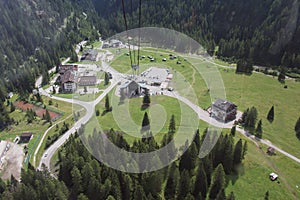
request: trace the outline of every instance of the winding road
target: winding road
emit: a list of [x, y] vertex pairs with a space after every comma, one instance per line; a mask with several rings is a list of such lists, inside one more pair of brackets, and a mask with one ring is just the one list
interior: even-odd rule
[[[125, 76], [109, 66], [105, 61], [105, 54], [102, 59], [102, 68], [106, 71], [110, 72], [114, 76], [111, 80], [111, 85], [95, 100], [90, 102], [86, 102], [73, 99], [67, 99], [49, 95], [46, 91], [41, 88], [39, 90], [40, 94], [51, 97], [51, 98], [62, 101], [83, 106], [86, 111], [86, 115], [76, 121], [72, 128], [71, 128], [46, 150], [42, 157], [38, 167], [39, 170], [42, 170], [43, 163], [50, 171], [50, 163], [51, 159], [54, 154], [67, 140], [76, 130], [80, 128], [82, 124], [86, 124], [91, 118], [94, 114], [94, 109], [97, 104], [117, 85], [120, 80], [124, 79]], [[218, 121], [210, 117], [208, 112], [207, 112], [184, 97], [175, 92], [170, 92], [168, 91], [163, 94], [175, 98], [184, 103], [194, 110], [198, 115], [199, 119], [208, 123], [216, 127], [223, 128], [232, 128], [234, 121], [225, 124]], [[255, 139], [255, 137], [243, 129], [237, 127], [237, 131], [249, 138], [259, 147], [259, 142], [267, 145], [273, 148], [284, 155], [300, 164], [300, 159], [286, 152], [272, 144], [268, 140], [260, 139]], [[241, 118], [242, 112], [238, 111], [237, 118]], [[41, 81], [41, 79], [36, 82]]]

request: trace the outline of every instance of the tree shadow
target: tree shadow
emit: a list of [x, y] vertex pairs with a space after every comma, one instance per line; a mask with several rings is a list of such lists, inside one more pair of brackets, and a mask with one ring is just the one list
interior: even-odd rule
[[141, 107], [141, 111], [144, 111], [149, 108], [149, 105], [146, 105], [144, 103]]
[[235, 185], [236, 181], [240, 178], [239, 177], [244, 175], [245, 173], [245, 169], [244, 164], [241, 164], [235, 167], [233, 172], [231, 173], [233, 174], [228, 175], [226, 178], [226, 185], [228, 185], [231, 181], [232, 185]]

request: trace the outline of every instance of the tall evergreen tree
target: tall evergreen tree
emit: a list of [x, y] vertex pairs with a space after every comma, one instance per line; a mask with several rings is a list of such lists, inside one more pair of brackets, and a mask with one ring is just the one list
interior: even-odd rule
[[233, 164], [236, 165], [240, 164], [242, 160], [243, 152], [242, 140], [241, 139], [236, 143], [234, 151]]
[[268, 190], [265, 194], [264, 200], [269, 200], [269, 192]]
[[256, 137], [261, 138], [262, 138], [262, 132], [263, 134], [262, 127], [262, 120], [259, 120], [256, 130]]
[[106, 95], [105, 100], [105, 112], [110, 112], [112, 109], [110, 105], [109, 97], [110, 96]]
[[267, 119], [269, 122], [273, 122], [274, 118], [274, 106], [272, 106], [268, 113], [267, 118]]
[[188, 171], [187, 170], [183, 170], [181, 173], [180, 177], [179, 190], [178, 194], [177, 199], [183, 199], [187, 196], [191, 189], [190, 175]]
[[150, 122], [147, 112], [145, 112], [144, 115], [142, 122], [142, 126], [141, 130], [142, 132], [145, 131], [149, 131], [150, 129]]
[[215, 170], [213, 179], [212, 184], [210, 188], [209, 197], [211, 199], [216, 199], [218, 194], [224, 189], [225, 183], [225, 173], [222, 164], [219, 164]]
[[170, 120], [169, 128], [168, 132], [172, 134], [174, 134], [176, 130], [175, 121], [175, 117], [173, 113]]
[[208, 189], [207, 178], [204, 168], [203, 164], [201, 162], [198, 168], [198, 169], [194, 186], [192, 193], [195, 197], [199, 195], [200, 194], [203, 199], [205, 199], [207, 194]]
[[109, 84], [109, 76], [107, 72], [105, 72], [104, 83], [105, 86]]
[[231, 129], [231, 135], [234, 136], [235, 136], [236, 130], [236, 126], [233, 126]]
[[148, 108], [149, 107], [151, 102], [150, 98], [149, 89], [146, 89], [145, 92], [145, 94], [143, 98], [142, 108]]
[[295, 125], [295, 128], [294, 129], [296, 133], [297, 138], [300, 139], [300, 117], [299, 117]]
[[51, 117], [49, 112], [46, 108], [45, 119], [47, 122], [51, 122]]
[[174, 164], [172, 164], [170, 170], [169, 176], [168, 176], [166, 185], [165, 189], [164, 194], [165, 199], [175, 199], [178, 190], [180, 177], [180, 173], [177, 166]]

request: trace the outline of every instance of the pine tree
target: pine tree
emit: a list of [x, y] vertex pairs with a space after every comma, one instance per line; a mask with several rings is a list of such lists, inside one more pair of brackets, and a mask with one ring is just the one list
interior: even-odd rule
[[150, 97], [149, 91], [147, 88], [145, 91], [145, 94], [143, 98], [142, 108], [144, 108], [144, 109], [149, 107], [151, 102]]
[[236, 165], [240, 164], [242, 160], [243, 150], [242, 144], [242, 140], [241, 139], [236, 143], [234, 151], [233, 164]]
[[300, 139], [300, 117], [299, 117], [295, 125], [295, 128], [294, 129], [296, 133], [297, 138]]
[[190, 191], [191, 187], [190, 182], [190, 176], [188, 171], [187, 170], [183, 170], [180, 176], [179, 189], [179, 190], [178, 194], [177, 199], [184, 199]]
[[176, 130], [175, 121], [175, 117], [172, 113], [172, 115], [170, 120], [169, 129], [168, 133], [174, 134]]
[[223, 142], [223, 148], [222, 148], [224, 153], [223, 155], [222, 162], [224, 170], [226, 174], [230, 174], [232, 172], [233, 164], [233, 142], [234, 144], [233, 140], [233, 136], [231, 135], [226, 135]]
[[269, 192], [268, 190], [265, 194], [264, 200], [269, 200]]
[[211, 199], [215, 199], [221, 190], [224, 189], [225, 181], [225, 173], [222, 164], [219, 164], [215, 170], [215, 171], [212, 183], [209, 194], [209, 198]]
[[105, 71], [104, 84], [105, 86], [109, 84], [109, 74], [106, 72]]
[[167, 181], [165, 189], [164, 194], [165, 199], [175, 199], [176, 194], [178, 190], [180, 175], [178, 168], [176, 165], [177, 164], [172, 164], [171, 166], [169, 175]]
[[231, 135], [234, 136], [235, 136], [236, 130], [236, 126], [233, 126], [231, 129]]
[[142, 123], [142, 127], [141, 131], [143, 132], [144, 131], [149, 131], [150, 129], [150, 123], [147, 112], [145, 112], [144, 115]]
[[272, 106], [268, 113], [267, 118], [267, 119], [271, 124], [274, 120], [274, 106]]
[[11, 113], [15, 111], [15, 107], [13, 103], [11, 101], [10, 106], [10, 111]]
[[47, 109], [45, 115], [45, 119], [47, 122], [51, 122], [51, 118], [50, 114], [48, 110]]
[[110, 112], [112, 109], [110, 106], [109, 98], [108, 95], [106, 95], [105, 100], [105, 112]]
[[204, 200], [206, 198], [207, 190], [208, 190], [207, 177], [202, 163], [200, 163], [196, 177], [196, 178], [193, 191], [192, 193], [195, 197], [199, 195], [199, 192]]
[[285, 74], [284, 70], [281, 70], [281, 71], [278, 76], [278, 81], [281, 83], [285, 83]]
[[262, 138], [262, 131], [263, 133], [262, 128], [262, 121], [261, 119], [258, 123], [256, 130], [256, 137], [261, 138]]
[[80, 194], [78, 193], [82, 192], [82, 179], [79, 169], [75, 166], [74, 166], [71, 172], [72, 182], [72, 189], [75, 194]]

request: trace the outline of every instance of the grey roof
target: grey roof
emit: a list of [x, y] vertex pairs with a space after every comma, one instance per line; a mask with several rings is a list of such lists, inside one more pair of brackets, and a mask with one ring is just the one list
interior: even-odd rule
[[146, 88], [146, 85], [143, 83], [139, 83], [133, 80], [129, 81], [127, 81], [120, 86], [120, 88], [123, 88], [121, 89], [126, 88], [129, 86], [129, 85], [133, 83], [136, 84], [142, 88]]
[[79, 78], [79, 85], [95, 85], [97, 80], [96, 76], [83, 76]]
[[75, 82], [75, 75], [73, 71], [71, 70], [66, 71], [63, 75], [62, 79], [62, 83], [73, 82]]
[[216, 101], [212, 104], [222, 110], [227, 111], [225, 110], [229, 110], [227, 109], [231, 107], [229, 106], [233, 106], [232, 105], [236, 107], [236, 105], [228, 101], [221, 99], [216, 99]]

